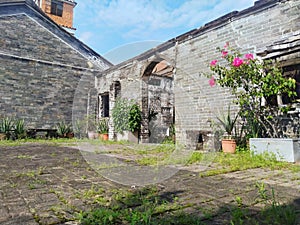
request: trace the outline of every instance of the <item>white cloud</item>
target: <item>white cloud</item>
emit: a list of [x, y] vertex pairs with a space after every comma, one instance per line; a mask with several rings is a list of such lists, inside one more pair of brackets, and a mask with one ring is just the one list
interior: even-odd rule
[[78, 5], [75, 9], [75, 16], [81, 24], [80, 39], [84, 41], [92, 38], [92, 33], [87, 31], [91, 30], [95, 33], [94, 38], [98, 35], [110, 39], [114, 38], [111, 35], [119, 36], [125, 42], [139, 41], [154, 39], [164, 41], [175, 36], [201, 26], [208, 22], [232, 11], [245, 9], [254, 4], [254, 0], [164, 0], [82, 0], [78, 1]]

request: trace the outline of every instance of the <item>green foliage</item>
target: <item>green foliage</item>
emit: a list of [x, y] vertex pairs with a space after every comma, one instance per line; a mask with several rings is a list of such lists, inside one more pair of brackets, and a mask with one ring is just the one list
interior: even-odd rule
[[14, 128], [14, 122], [12, 118], [7, 117], [0, 119], [0, 133], [2, 133], [6, 134], [6, 138], [9, 139]]
[[109, 130], [109, 118], [100, 118], [97, 124], [97, 132], [101, 134], [107, 134]]
[[128, 123], [130, 131], [135, 132], [133, 131], [140, 130], [141, 123], [142, 119], [141, 111], [138, 105], [137, 104], [133, 104], [130, 109], [129, 114], [129, 119]]
[[14, 131], [14, 132], [16, 139], [21, 139], [26, 137], [26, 133], [25, 122], [23, 119], [19, 119], [15, 122]]
[[[181, 223], [177, 223], [176, 220], [167, 218], [161, 218], [160, 215], [164, 215], [171, 211], [176, 210], [180, 210], [181, 206], [177, 204], [176, 197], [168, 201], [159, 196], [156, 188], [152, 187], [144, 188], [135, 191], [131, 191], [115, 190], [108, 203], [102, 204], [96, 208], [90, 211], [82, 212], [77, 214], [77, 218], [80, 222], [80, 224], [130, 224], [134, 225], [135, 224], [154, 224], [190, 224], [183, 222], [183, 217], [187, 219], [187, 215], [181, 214]], [[189, 219], [188, 221], [196, 221], [195, 217], [194, 220]]]
[[124, 131], [132, 131], [139, 130], [140, 128], [141, 121], [142, 117], [141, 116], [141, 112], [138, 105], [132, 100], [129, 100], [125, 98], [118, 98], [115, 103], [115, 105], [113, 109], [112, 110], [112, 116], [115, 130], [120, 133]]
[[26, 133], [25, 122], [23, 119], [15, 119], [7, 117], [0, 119], [0, 133], [4, 133], [6, 135], [6, 139], [13, 139], [13, 140], [17, 139], [21, 139], [26, 137]]
[[[255, 168], [283, 169], [286, 168], [292, 169], [295, 166], [286, 162], [278, 161], [275, 155], [270, 154], [266, 153], [254, 155], [252, 152], [243, 150], [238, 152], [235, 154], [228, 154], [220, 153], [214, 154], [215, 157], [213, 162], [219, 169], [213, 169], [201, 172], [200, 177], [209, 176], [226, 173], [245, 170]], [[201, 153], [195, 153], [195, 156], [191, 157], [191, 162], [194, 163], [201, 161], [201, 157], [203, 157]], [[199, 160], [196, 158], [199, 157]]]
[[[279, 68], [271, 61], [266, 60], [262, 61], [258, 59], [254, 59], [252, 54], [247, 54], [243, 57], [238, 51], [226, 45], [223, 49], [219, 48], [218, 49], [222, 54], [222, 61], [225, 64], [218, 64], [216, 60], [212, 61], [210, 65], [211, 70], [217, 75], [216, 78], [212, 77], [211, 84], [213, 86], [215, 79], [219, 85], [232, 89], [231, 90], [232, 94], [236, 96], [237, 102], [241, 110], [240, 115], [246, 119], [247, 128], [249, 128], [248, 132], [255, 126], [255, 132], [252, 136], [274, 137], [278, 137], [281, 135], [278, 115], [280, 115], [286, 109], [282, 108], [279, 108], [278, 105], [271, 102], [277, 95], [285, 95], [292, 97], [296, 95], [295, 89], [296, 85], [296, 81], [294, 79], [284, 77], [280, 68]], [[263, 104], [264, 100], [266, 100], [267, 104]]]
[[264, 183], [258, 183], [257, 181], [256, 186], [259, 196], [255, 199], [255, 203], [259, 202], [263, 207], [257, 214], [254, 218], [249, 212], [250, 211], [246, 208], [242, 202], [242, 198], [238, 197], [236, 198], [236, 202], [237, 206], [234, 206], [231, 215], [231, 219], [230, 224], [234, 225], [251, 224], [263, 224], [261, 225], [275, 224], [282, 225], [280, 224], [293, 225], [298, 224], [299, 220], [297, 218], [297, 211], [295, 207], [291, 205], [288, 205], [279, 203], [275, 195], [274, 189], [271, 190], [271, 195], [269, 190], [266, 189]]
[[61, 121], [63, 122], [59, 122], [56, 127], [57, 128], [57, 132], [58, 136], [63, 137], [67, 137], [67, 133], [68, 134], [72, 132], [72, 128], [70, 124], [66, 124], [65, 121]]
[[235, 115], [233, 119], [231, 116], [230, 105], [228, 106], [228, 110], [226, 115], [222, 115], [221, 117], [217, 117], [218, 121], [220, 122], [227, 134], [231, 136], [233, 131], [235, 127], [235, 124], [237, 120], [238, 116], [238, 114]]

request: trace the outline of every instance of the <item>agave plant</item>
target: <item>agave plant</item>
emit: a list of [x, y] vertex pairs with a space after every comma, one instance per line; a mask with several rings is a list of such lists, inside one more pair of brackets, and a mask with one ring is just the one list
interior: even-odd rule
[[17, 139], [21, 139], [26, 137], [26, 133], [25, 122], [23, 119], [20, 119], [16, 121], [14, 125], [14, 132], [15, 136]]
[[56, 127], [57, 127], [57, 133], [59, 137], [68, 137], [68, 134], [72, 133], [72, 130], [71, 125], [67, 124], [63, 121], [61, 122], [59, 122]]
[[9, 139], [14, 128], [14, 123], [12, 119], [8, 117], [7, 117], [0, 119], [0, 133], [4, 133], [6, 135], [6, 139]]
[[109, 129], [108, 118], [100, 118], [97, 125], [97, 132], [101, 134], [107, 134]]
[[227, 114], [220, 117], [217, 117], [218, 121], [220, 122], [224, 129], [226, 133], [230, 136], [232, 136], [233, 130], [238, 117], [238, 112], [232, 119], [230, 111], [230, 106], [228, 106], [228, 109]]

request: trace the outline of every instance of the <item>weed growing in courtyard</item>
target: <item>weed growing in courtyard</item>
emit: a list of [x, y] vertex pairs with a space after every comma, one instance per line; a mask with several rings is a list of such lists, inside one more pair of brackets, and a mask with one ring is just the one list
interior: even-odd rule
[[[237, 171], [239, 171], [256, 168], [268, 168], [273, 170], [278, 169], [289, 169], [293, 170], [298, 171], [300, 167], [298, 165], [294, 165], [290, 163], [278, 161], [275, 156], [268, 154], [255, 155], [248, 151], [241, 152], [237, 152], [236, 154], [228, 154], [220, 153], [214, 154], [215, 156], [213, 163], [216, 169], [212, 169], [204, 171], [199, 176], [209, 176], [226, 173]], [[195, 163], [201, 161], [203, 157], [203, 153], [198, 152], [194, 152], [189, 162], [190, 164]]]
[[294, 225], [300, 222], [298, 217], [299, 213], [294, 206], [290, 205], [282, 204], [278, 201], [275, 195], [274, 189], [267, 190], [264, 183], [257, 182], [255, 185], [257, 189], [258, 196], [255, 200], [254, 204], [259, 203], [263, 205], [263, 209], [255, 214], [257, 215], [250, 215], [249, 210], [244, 206], [240, 197], [236, 197], [236, 205], [233, 209], [231, 213], [231, 222], [230, 220], [231, 225], [254, 224], [263, 224], [261, 225], [275, 224], [282, 225], [280, 224], [290, 225]]
[[[85, 212], [81, 212], [77, 214], [77, 218], [82, 225], [87, 224], [159, 224], [199, 224], [193, 222], [197, 221], [197, 217], [190, 218], [186, 215], [180, 212], [181, 206], [177, 203], [175, 195], [171, 200], [165, 199], [158, 195], [158, 190], [154, 187], [150, 187], [148, 188], [144, 188], [140, 190], [129, 191], [115, 190], [111, 198], [110, 203], [105, 205], [100, 203], [101, 206], [98, 207], [93, 210]], [[97, 195], [98, 191], [93, 187], [90, 192], [86, 192], [86, 196], [90, 197], [94, 194]], [[174, 210], [179, 212], [173, 215], [177, 215], [177, 220], [172, 219], [171, 215]], [[166, 215], [170, 215], [165, 217], [162, 215]]]

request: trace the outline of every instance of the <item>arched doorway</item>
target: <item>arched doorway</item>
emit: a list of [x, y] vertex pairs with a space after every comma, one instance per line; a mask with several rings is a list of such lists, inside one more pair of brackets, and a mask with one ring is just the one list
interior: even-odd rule
[[175, 117], [174, 110], [174, 92], [173, 73], [174, 67], [169, 63], [165, 60], [161, 59], [159, 60], [150, 62], [146, 68], [143, 74], [142, 79], [142, 111], [143, 117], [141, 133], [141, 141], [145, 143], [160, 143], [166, 139], [166, 137], [171, 136], [170, 129], [172, 125], [173, 127]]

